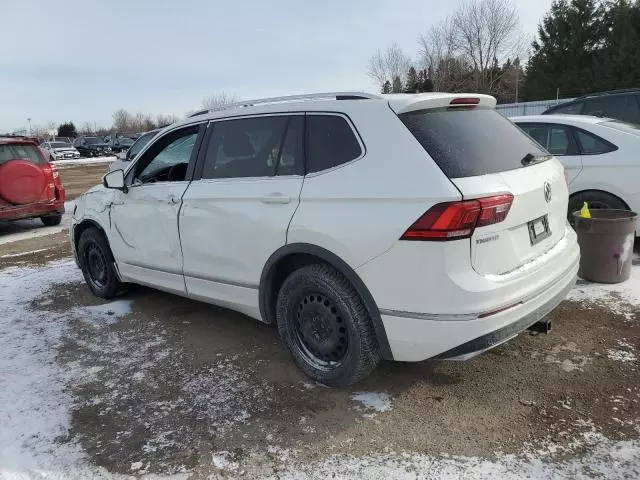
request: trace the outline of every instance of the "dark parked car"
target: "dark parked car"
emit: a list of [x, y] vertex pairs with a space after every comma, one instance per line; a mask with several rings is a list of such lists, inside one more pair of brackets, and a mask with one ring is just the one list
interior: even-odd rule
[[122, 151], [117, 154], [118, 160], [110, 164], [110, 170], [121, 169], [125, 170], [131, 160], [133, 160], [137, 155], [161, 129], [160, 128], [141, 134], [139, 138], [133, 142], [129, 149], [125, 151]]
[[134, 140], [128, 137], [121, 136], [117, 137], [110, 137], [107, 143], [114, 153], [126, 151], [134, 144]]
[[628, 89], [597, 93], [586, 95], [565, 103], [547, 109], [543, 114], [557, 114], [590, 115], [615, 119], [631, 123], [640, 124], [640, 89]]
[[82, 136], [84, 137], [79, 137], [74, 141], [73, 145], [80, 153], [84, 157], [92, 157], [103, 156], [112, 154], [111, 148], [102, 138], [89, 136]]

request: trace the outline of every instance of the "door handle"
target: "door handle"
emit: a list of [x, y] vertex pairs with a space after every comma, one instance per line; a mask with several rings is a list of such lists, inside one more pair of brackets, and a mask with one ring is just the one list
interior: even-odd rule
[[262, 197], [260, 201], [266, 204], [287, 204], [291, 202], [291, 197], [285, 196], [279, 192], [273, 192]]

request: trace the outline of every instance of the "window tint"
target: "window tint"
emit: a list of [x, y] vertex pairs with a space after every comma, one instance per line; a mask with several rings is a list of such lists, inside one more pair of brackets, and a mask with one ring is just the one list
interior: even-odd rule
[[591, 99], [585, 101], [585, 107], [583, 113], [586, 115], [592, 115], [620, 119], [624, 119], [627, 96], [618, 95], [616, 96], [607, 96]]
[[640, 94], [635, 94], [627, 97], [627, 106], [625, 111], [625, 115], [623, 120], [636, 124], [640, 124]]
[[343, 117], [334, 115], [314, 115], [307, 115], [307, 131], [308, 173], [322, 171], [346, 163], [361, 156], [362, 150], [353, 130], [349, 124]]
[[401, 114], [400, 119], [449, 178], [458, 178], [490, 174], [524, 167], [520, 161], [529, 154], [538, 155], [549, 155], [546, 151], [534, 142], [510, 121], [491, 108], [482, 107], [472, 109], [450, 108], [442, 108], [423, 110]]
[[569, 114], [580, 115], [583, 104], [579, 102], [577, 103], [569, 103], [565, 105], [562, 105], [556, 108], [551, 111], [544, 113], [553, 114]]
[[265, 116], [216, 122], [213, 126], [213, 131], [209, 141], [203, 173], [203, 178], [235, 178], [271, 176], [275, 174], [276, 165], [280, 158], [281, 148], [286, 127], [289, 120], [288, 116]]
[[0, 145], [0, 165], [2, 165], [8, 161], [17, 159], [30, 161], [31, 163], [38, 164], [42, 164], [46, 163], [45, 159], [40, 155], [40, 151], [37, 146], [26, 144], [7, 144], [3, 145]]
[[578, 141], [580, 144], [582, 153], [587, 154], [600, 154], [609, 152], [615, 149], [612, 145], [597, 136], [582, 130], [576, 129], [576, 134]]
[[198, 134], [198, 126], [191, 126], [168, 134], [161, 138], [145, 152], [136, 165], [136, 179], [143, 183], [166, 181], [184, 181]]

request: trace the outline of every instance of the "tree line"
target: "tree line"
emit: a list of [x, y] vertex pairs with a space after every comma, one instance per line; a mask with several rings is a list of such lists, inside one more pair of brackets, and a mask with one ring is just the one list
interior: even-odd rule
[[[382, 93], [419, 92], [434, 91], [487, 93], [496, 97], [499, 103], [505, 103], [561, 97], [565, 98], [598, 91], [635, 87], [640, 87], [640, 70], [637, 66], [640, 59], [640, 0], [555, 0], [540, 25], [534, 41], [530, 42], [522, 32], [518, 11], [512, 0], [471, 0], [462, 3], [450, 16], [428, 28], [418, 39], [417, 59], [413, 60], [395, 43], [370, 57], [367, 74], [376, 82]], [[528, 56], [528, 62], [521, 61]]]

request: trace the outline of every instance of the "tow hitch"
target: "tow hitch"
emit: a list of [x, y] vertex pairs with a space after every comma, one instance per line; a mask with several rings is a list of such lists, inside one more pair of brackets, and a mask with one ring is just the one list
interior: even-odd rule
[[533, 334], [545, 333], [549, 333], [552, 329], [551, 320], [542, 319], [526, 329]]

